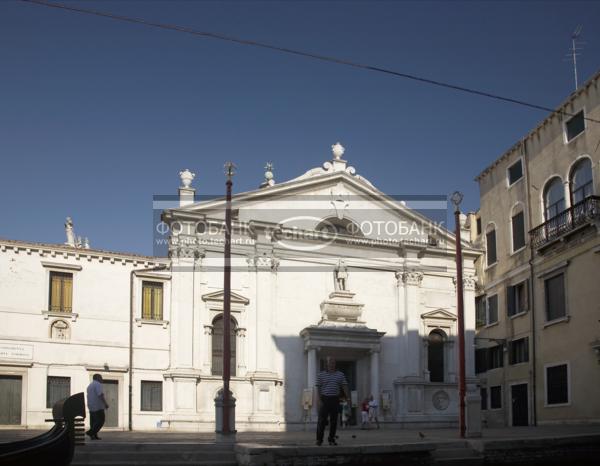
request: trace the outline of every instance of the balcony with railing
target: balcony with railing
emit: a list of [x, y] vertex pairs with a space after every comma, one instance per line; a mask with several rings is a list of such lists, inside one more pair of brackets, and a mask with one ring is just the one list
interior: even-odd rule
[[533, 248], [540, 249], [553, 242], [567, 236], [571, 233], [595, 221], [600, 220], [600, 196], [590, 196], [558, 214], [529, 232]]

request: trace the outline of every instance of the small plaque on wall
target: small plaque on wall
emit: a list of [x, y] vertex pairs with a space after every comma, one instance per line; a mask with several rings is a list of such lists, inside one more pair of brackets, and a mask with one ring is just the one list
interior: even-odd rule
[[12, 343], [0, 342], [0, 359], [27, 360], [33, 360], [33, 345], [25, 344], [18, 344]]

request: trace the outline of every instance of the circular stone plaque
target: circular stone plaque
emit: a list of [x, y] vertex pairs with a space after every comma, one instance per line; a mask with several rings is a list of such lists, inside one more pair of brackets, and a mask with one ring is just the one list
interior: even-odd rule
[[445, 410], [448, 408], [449, 404], [449, 397], [448, 395], [445, 391], [442, 390], [435, 392], [432, 397], [432, 401], [434, 406], [437, 410]]

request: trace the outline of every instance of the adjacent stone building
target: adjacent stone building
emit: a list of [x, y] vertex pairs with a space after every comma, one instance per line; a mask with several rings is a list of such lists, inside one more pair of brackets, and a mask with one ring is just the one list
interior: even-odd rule
[[[403, 426], [448, 426], [457, 424], [457, 340], [454, 235], [401, 200], [383, 194], [342, 160], [343, 148], [336, 143], [331, 160], [293, 180], [277, 184], [269, 167], [260, 189], [233, 196], [232, 297], [232, 391], [237, 400], [236, 427], [240, 430], [272, 430], [299, 429], [316, 420], [309, 395], [325, 356], [334, 356], [348, 379], [353, 396], [353, 422], [357, 417], [356, 406], [371, 393], [379, 398], [384, 421]], [[103, 374], [109, 404], [108, 425], [117, 428], [214, 431], [214, 400], [221, 386], [223, 318], [223, 253], [224, 199], [196, 201], [191, 183], [195, 175], [187, 170], [181, 173], [182, 183], [176, 205], [165, 205], [158, 228], [168, 243], [168, 259], [102, 251], [74, 239], [72, 223], [67, 221], [67, 245], [56, 245], [0, 240], [0, 425], [43, 426], [54, 400], [85, 389], [95, 371]], [[480, 252], [464, 242], [467, 347], [474, 347], [475, 260]], [[468, 351], [466, 366], [470, 392], [476, 391], [473, 353]], [[438, 209], [447, 210], [443, 199]]]
[[600, 385], [600, 234], [600, 104], [600, 72], [583, 85], [550, 115], [477, 177], [480, 188], [480, 210], [473, 222], [474, 243], [486, 249], [477, 264], [482, 283], [477, 299], [476, 371], [481, 381], [482, 408], [487, 426], [520, 425], [600, 421], [600, 400], [596, 394]]

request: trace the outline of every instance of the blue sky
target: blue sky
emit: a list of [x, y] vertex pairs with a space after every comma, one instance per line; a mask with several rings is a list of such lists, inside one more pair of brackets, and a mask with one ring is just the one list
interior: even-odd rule
[[[464, 210], [475, 210], [478, 205], [478, 186], [472, 179], [546, 115], [542, 112], [375, 73], [239, 45], [6, 0], [0, 2], [0, 192], [4, 203], [0, 237], [47, 242], [64, 242], [63, 218], [72, 215], [78, 235], [89, 236], [93, 247], [150, 254], [152, 250], [152, 196], [176, 193], [181, 168], [195, 171], [197, 194], [217, 194], [224, 191], [223, 162], [233, 160], [238, 166], [234, 189], [239, 192], [256, 188], [262, 180], [265, 162], [273, 161], [278, 182], [293, 178], [331, 158], [330, 145], [339, 140], [346, 148], [345, 159], [386, 194], [447, 194], [459, 189], [465, 193]], [[600, 55], [599, 2], [457, 2], [349, 2], [283, 1], [279, 2], [137, 1], [107, 0], [66, 3], [265, 42], [388, 68], [555, 107], [573, 91], [572, 67], [565, 59], [573, 29], [582, 23], [585, 47], [579, 63], [581, 81], [595, 73]]]

